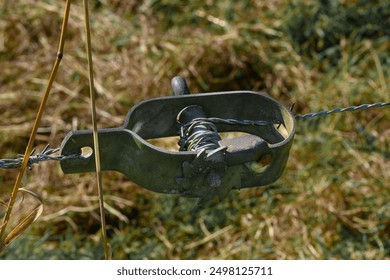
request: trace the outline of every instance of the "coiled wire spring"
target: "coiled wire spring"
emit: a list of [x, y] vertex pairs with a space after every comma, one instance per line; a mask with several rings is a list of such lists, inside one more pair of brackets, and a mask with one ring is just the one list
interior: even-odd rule
[[188, 123], [181, 126], [180, 137], [179, 143], [180, 151], [190, 151], [213, 150], [220, 147], [218, 143], [221, 139], [217, 129], [216, 124], [242, 125], [245, 126], [249, 125], [254, 126], [265, 126], [269, 125], [280, 124], [279, 122], [273, 122], [261, 120], [254, 121], [252, 120], [244, 120], [224, 119], [212, 117], [213, 118], [196, 118], [192, 120]]

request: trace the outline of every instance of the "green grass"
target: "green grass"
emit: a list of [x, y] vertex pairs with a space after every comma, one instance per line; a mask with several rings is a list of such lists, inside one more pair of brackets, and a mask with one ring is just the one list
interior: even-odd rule
[[[389, 100], [390, 70], [389, 26], [390, 4], [386, 1], [321, 1], [308, 4], [304, 1], [190, 1], [184, 5], [182, 1], [137, 1], [97, 0], [91, 2], [92, 29], [99, 127], [113, 127], [121, 125], [127, 111], [143, 99], [171, 95], [170, 80], [175, 75], [184, 75], [192, 92], [221, 91], [238, 89], [264, 91], [288, 106], [296, 102], [294, 113], [299, 114], [334, 108]], [[389, 174], [390, 140], [389, 111], [387, 107], [299, 122], [286, 170], [280, 179], [272, 185], [231, 192], [223, 202], [203, 210], [195, 219], [190, 218], [194, 200], [149, 192], [137, 186], [118, 172], [103, 173], [106, 201], [114, 210], [107, 211], [107, 228], [114, 259], [390, 259], [390, 178]], [[24, 151], [41, 96], [55, 57], [64, 5], [64, 1], [20, 1], [8, 1], [0, 9], [0, 158], [11, 157]], [[41, 163], [28, 172], [25, 187], [41, 194], [45, 202], [43, 214], [30, 229], [0, 254], [0, 259], [100, 259], [104, 257], [101, 243], [98, 202], [94, 174], [64, 175], [57, 162]], [[73, 1], [64, 57], [36, 141], [39, 148], [49, 143], [54, 147], [58, 147], [68, 130], [91, 128], [90, 120], [82, 6], [81, 1]], [[16, 170], [0, 170], [0, 199], [6, 202], [16, 176]], [[16, 208], [15, 219], [22, 214], [22, 209]]]

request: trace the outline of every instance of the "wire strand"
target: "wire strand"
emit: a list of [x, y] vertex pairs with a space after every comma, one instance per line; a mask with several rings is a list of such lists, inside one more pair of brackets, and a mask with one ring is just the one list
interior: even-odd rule
[[[215, 124], [240, 125], [253, 125], [262, 126], [278, 124], [281, 122], [274, 121], [276, 122], [261, 120], [246, 120], [224, 119], [213, 117], [209, 118], [196, 118], [189, 124], [181, 127], [181, 137], [179, 143], [180, 149], [181, 151], [190, 150], [198, 150], [211, 147], [207, 144], [216, 143], [221, 139], [215, 133], [216, 131]], [[81, 154], [79, 153], [68, 155], [53, 155], [59, 151], [59, 148], [53, 149], [48, 149], [49, 145], [47, 145], [40, 153], [33, 155], [35, 150], [34, 148], [30, 154], [27, 164], [27, 168], [31, 169], [33, 165], [45, 161], [60, 161], [75, 158], [80, 158]], [[349, 111], [366, 110], [372, 108], [390, 106], [390, 102], [377, 102], [379, 103], [368, 104], [364, 104], [356, 106], [352, 106], [324, 111], [295, 116], [296, 121], [307, 120], [317, 117], [325, 116], [336, 113], [340, 113]], [[18, 155], [17, 159], [0, 159], [0, 168], [5, 169], [12, 169], [21, 167], [24, 157], [23, 155]], [[202, 133], [191, 133], [195, 130], [194, 127], [207, 126], [207, 134]]]
[[[42, 151], [35, 155], [35, 147], [32, 151], [28, 159], [27, 167], [31, 170], [33, 165], [45, 161], [60, 161], [68, 159], [81, 158], [81, 153], [66, 155], [53, 155], [58, 152], [59, 152], [60, 148], [51, 149], [47, 149], [49, 148], [49, 144], [44, 147]], [[15, 169], [21, 167], [22, 163], [24, 159], [24, 155], [18, 155], [16, 159], [0, 159], [0, 168], [5, 169]]]
[[351, 106], [343, 108], [338, 108], [330, 110], [317, 112], [313, 113], [309, 113], [301, 116], [298, 115], [294, 118], [299, 121], [300, 120], [305, 120], [312, 119], [312, 118], [324, 116], [332, 114], [346, 112], [346, 111], [350, 111], [365, 110], [376, 107], [382, 107], [389, 106], [390, 102], [377, 102], [379, 103], [368, 104], [364, 104], [356, 106]]
[[224, 119], [213, 117], [208, 118], [196, 118], [187, 124], [182, 126], [181, 127], [180, 139], [179, 141], [180, 151], [192, 151], [211, 150], [215, 149], [219, 147], [218, 141], [222, 140], [221, 139], [215, 124], [240, 125], [243, 126], [267, 126], [276, 124], [280, 124], [279, 120], [274, 122], [262, 120], [246, 120]]

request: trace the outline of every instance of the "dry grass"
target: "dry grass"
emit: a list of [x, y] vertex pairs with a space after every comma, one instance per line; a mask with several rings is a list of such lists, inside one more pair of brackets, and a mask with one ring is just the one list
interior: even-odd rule
[[[302, 16], [303, 1], [190, 1], [184, 6], [178, 1], [136, 1], [92, 0], [92, 29], [96, 85], [99, 96], [97, 102], [98, 127], [120, 126], [127, 111], [138, 102], [149, 98], [171, 95], [170, 80], [175, 75], [185, 76], [192, 92], [245, 89], [265, 91], [287, 105], [296, 102], [296, 114], [337, 107], [389, 100], [389, 28], [382, 30], [375, 21], [362, 26], [378, 27], [374, 37], [357, 32], [363, 27], [352, 20], [336, 18], [346, 29], [334, 30], [331, 42], [320, 42], [329, 31], [321, 20], [332, 19], [333, 13], [324, 13], [320, 4], [312, 4], [306, 13], [323, 12], [319, 18]], [[284, 175], [275, 183], [269, 186], [232, 192], [222, 203], [203, 210], [195, 220], [191, 219], [192, 200], [152, 193], [137, 186], [120, 174], [109, 171], [103, 174], [107, 212], [107, 228], [115, 259], [390, 259], [390, 195], [389, 182], [390, 132], [388, 107], [363, 112], [349, 113], [311, 121], [298, 123], [297, 132]], [[0, 158], [12, 157], [24, 151], [39, 102], [55, 57], [64, 5], [64, 1], [20, 1], [7, 1], [0, 11]], [[56, 162], [37, 165], [27, 175], [25, 187], [39, 193], [44, 201], [44, 213], [31, 229], [0, 254], [3, 259], [98, 259], [103, 257], [100, 235], [98, 200], [93, 174], [64, 175]], [[35, 143], [39, 148], [49, 143], [56, 148], [69, 130], [91, 128], [90, 120], [82, 2], [73, 1], [64, 58]], [[0, 170], [0, 199], [6, 201], [16, 175], [16, 170]], [[302, 26], [310, 36], [302, 39], [294, 28], [293, 19], [314, 20]], [[356, 13], [380, 7], [388, 14], [390, 7], [384, 0], [364, 7], [356, 7]], [[355, 1], [342, 1], [338, 10], [346, 8], [350, 14]], [[15, 209], [16, 219], [23, 209]]]

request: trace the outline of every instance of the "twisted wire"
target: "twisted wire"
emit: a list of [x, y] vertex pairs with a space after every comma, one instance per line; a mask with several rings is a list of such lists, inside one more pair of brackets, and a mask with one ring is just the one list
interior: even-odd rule
[[181, 133], [179, 143], [180, 151], [191, 151], [212, 150], [220, 147], [218, 143], [221, 139], [215, 124], [241, 125], [248, 126], [246, 125], [256, 126], [264, 126], [268, 125], [279, 124], [279, 122], [273, 122], [262, 120], [246, 120], [224, 119], [213, 117], [209, 118], [196, 118], [187, 124], [181, 127]]
[[[27, 166], [30, 170], [32, 168], [33, 164], [37, 164], [44, 161], [59, 161], [72, 158], [79, 158], [81, 154], [61, 155], [52, 155], [59, 151], [59, 148], [53, 149], [48, 149], [50, 145], [46, 145], [44, 149], [39, 153], [35, 155], [32, 155], [35, 153], [35, 149], [33, 149], [29, 157]], [[19, 154], [16, 159], [0, 159], [0, 168], [5, 169], [10, 169], [19, 168], [23, 162], [23, 158], [24, 156]]]
[[366, 110], [367, 109], [375, 107], [380, 107], [389, 106], [390, 102], [377, 102], [379, 103], [368, 104], [364, 104], [357, 106], [353, 106], [342, 108], [338, 108], [326, 111], [322, 111], [313, 113], [309, 113], [301, 116], [295, 116], [296, 121], [297, 120], [305, 120], [317, 117], [324, 116], [336, 113], [340, 113], [348, 111]]
[[179, 143], [180, 151], [193, 151], [208, 150], [212, 150], [219, 147], [218, 143], [221, 139], [218, 133], [216, 126], [211, 122], [206, 119], [202, 118], [203, 119], [194, 119], [188, 124], [181, 127], [181, 133]]
[[278, 124], [282, 123], [280, 121], [276, 121], [272, 122], [263, 120], [242, 120], [228, 119], [224, 119], [213, 117], [209, 118], [198, 118], [194, 120], [203, 120], [208, 121], [214, 124], [222, 124], [235, 125], [254, 126], [264, 126]]
[[[216, 128], [215, 124], [240, 125], [265, 126], [269, 125], [280, 124], [280, 121], [250, 120], [220, 119], [220, 118], [212, 117], [210, 118], [196, 118], [189, 123], [181, 127], [181, 133], [179, 143], [180, 151], [199, 151], [203, 149], [211, 150], [219, 147], [218, 143], [221, 139]], [[75, 158], [80, 158], [81, 154], [61, 155], [52, 155], [59, 151], [59, 148], [53, 149], [48, 149], [50, 145], [46, 145], [40, 153], [34, 155], [36, 149], [33, 149], [29, 157], [27, 166], [30, 170], [33, 165], [45, 161], [60, 161]], [[381, 107], [390, 106], [390, 102], [377, 102], [379, 103], [368, 104], [364, 104], [356, 106], [351, 106], [343, 108], [338, 108], [330, 110], [311, 113], [295, 116], [296, 121], [307, 120], [312, 118], [324, 116], [336, 113], [340, 113], [350, 111], [364, 110], [376, 107]], [[0, 159], [0, 169], [12, 169], [19, 168], [22, 164], [24, 155], [18, 155], [16, 159]]]

